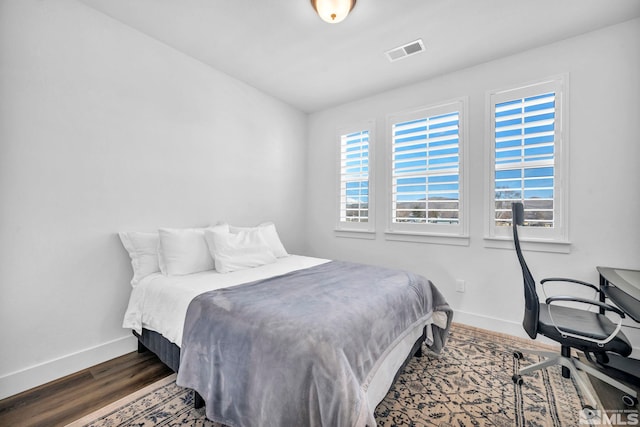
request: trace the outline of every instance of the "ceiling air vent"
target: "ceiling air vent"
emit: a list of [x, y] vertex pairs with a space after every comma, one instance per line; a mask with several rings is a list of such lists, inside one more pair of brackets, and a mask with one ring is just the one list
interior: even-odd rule
[[425, 50], [424, 44], [422, 40], [418, 38], [418, 40], [411, 42], [399, 47], [389, 50], [385, 52], [388, 58], [392, 62], [422, 52]]

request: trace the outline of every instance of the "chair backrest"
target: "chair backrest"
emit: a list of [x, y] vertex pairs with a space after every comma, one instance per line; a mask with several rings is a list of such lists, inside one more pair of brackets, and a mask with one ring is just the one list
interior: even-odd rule
[[525, 304], [525, 310], [523, 322], [523, 326], [528, 335], [534, 340], [537, 335], [539, 315], [539, 301], [536, 290], [536, 283], [527, 265], [522, 253], [518, 236], [517, 227], [523, 225], [524, 219], [524, 208], [522, 202], [514, 202], [512, 205], [512, 222], [514, 243], [518, 259], [522, 270], [524, 286]]

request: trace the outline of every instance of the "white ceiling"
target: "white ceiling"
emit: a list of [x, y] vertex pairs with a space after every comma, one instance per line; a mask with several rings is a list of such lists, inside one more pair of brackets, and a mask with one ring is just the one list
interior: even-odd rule
[[[570, 37], [640, 16], [640, 0], [359, 0], [349, 17], [340, 24], [327, 24], [316, 15], [309, 0], [80, 0], [86, 4], [194, 58], [265, 92], [305, 112], [312, 112], [394, 88]], [[383, 52], [420, 38], [425, 42], [426, 52], [391, 63]]]

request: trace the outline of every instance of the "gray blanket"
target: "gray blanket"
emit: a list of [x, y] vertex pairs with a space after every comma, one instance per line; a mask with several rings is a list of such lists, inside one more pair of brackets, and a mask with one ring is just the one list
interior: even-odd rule
[[281, 427], [296, 426], [374, 426], [373, 408], [369, 408], [366, 396], [368, 385], [384, 357], [412, 326], [428, 321], [434, 311], [446, 311], [448, 319], [446, 329], [434, 328], [433, 350], [437, 352], [445, 344], [451, 319], [451, 310], [440, 293], [430, 281], [408, 272], [350, 263], [335, 261], [276, 277], [201, 294], [190, 303], [184, 327], [178, 385], [196, 390], [205, 400], [207, 418], [227, 425], [248, 427], [267, 426]]

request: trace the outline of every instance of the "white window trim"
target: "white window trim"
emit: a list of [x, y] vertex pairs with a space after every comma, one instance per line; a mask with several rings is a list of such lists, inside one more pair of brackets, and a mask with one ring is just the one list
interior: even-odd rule
[[[387, 217], [385, 235], [385, 240], [468, 246], [470, 241], [469, 237], [468, 152], [468, 109], [469, 99], [465, 96], [413, 109], [397, 112], [387, 116], [386, 130], [388, 147], [386, 147], [385, 164], [387, 178], [386, 211]], [[460, 199], [459, 222], [458, 226], [433, 224], [405, 224], [393, 223], [392, 201], [393, 183], [392, 163], [393, 137], [393, 124], [397, 122], [454, 111], [460, 112], [459, 121], [459, 195]]]
[[[375, 239], [375, 187], [374, 189], [375, 175], [375, 120], [365, 120], [352, 124], [343, 126], [337, 129], [335, 138], [337, 142], [336, 146], [337, 150], [336, 162], [338, 173], [336, 173], [336, 194], [334, 198], [336, 205], [335, 212], [336, 218], [335, 235], [339, 237], [369, 239]], [[368, 177], [368, 222], [344, 222], [340, 220], [341, 210], [341, 178], [340, 174], [341, 156], [341, 139], [343, 135], [363, 131], [368, 131], [369, 137], [368, 164], [369, 164]]]
[[487, 120], [487, 125], [485, 129], [485, 163], [489, 166], [485, 175], [485, 217], [484, 243], [485, 247], [496, 248], [513, 248], [511, 227], [495, 227], [494, 212], [494, 196], [495, 157], [494, 148], [495, 116], [493, 112], [495, 104], [512, 99], [536, 95], [552, 89], [556, 94], [556, 102], [558, 106], [556, 112], [556, 118], [554, 160], [555, 173], [554, 190], [554, 214], [555, 228], [547, 229], [522, 227], [519, 231], [519, 237], [523, 245], [523, 249], [548, 252], [569, 253], [570, 249], [568, 230], [569, 146], [568, 106], [569, 102], [569, 75], [566, 73], [545, 79], [503, 89], [486, 92], [485, 116]]

